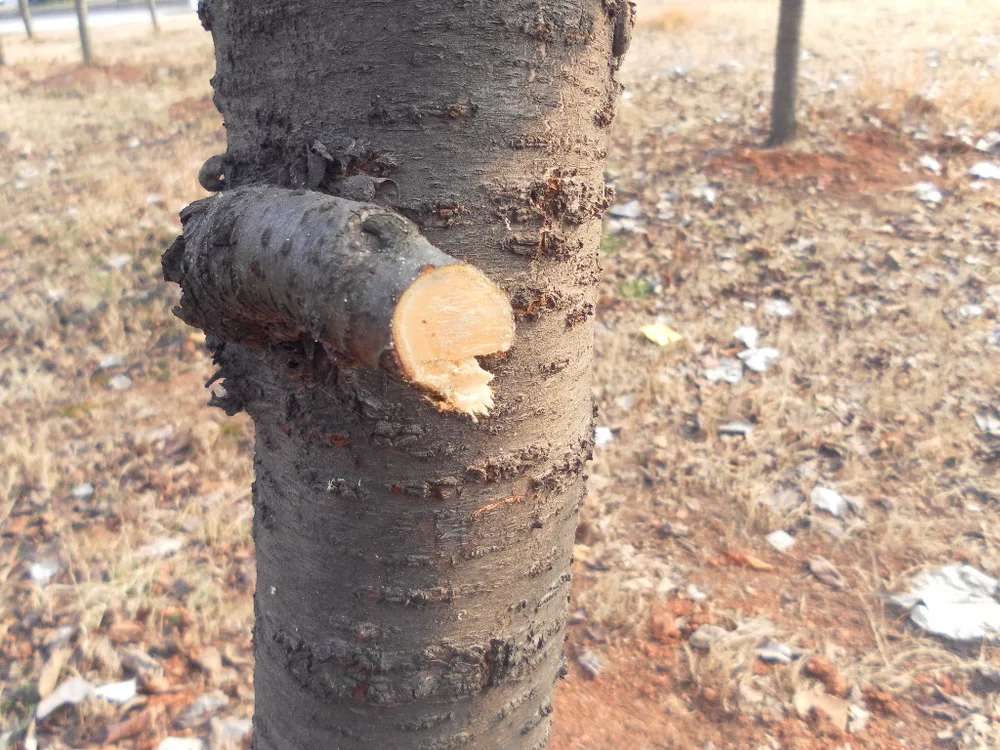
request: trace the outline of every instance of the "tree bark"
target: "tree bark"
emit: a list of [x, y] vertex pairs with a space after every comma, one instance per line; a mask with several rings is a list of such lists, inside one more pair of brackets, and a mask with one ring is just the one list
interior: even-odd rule
[[[480, 361], [494, 376], [492, 410], [477, 421], [416, 389], [412, 379], [347, 341], [358, 329], [386, 331], [382, 312], [362, 323], [336, 289], [382, 273], [380, 242], [351, 262], [359, 241], [337, 228], [288, 231], [263, 192], [240, 226], [185, 214], [185, 236], [163, 258], [166, 275], [182, 284], [181, 314], [199, 299], [204, 313], [187, 317], [205, 328], [226, 389], [212, 400], [231, 413], [244, 408], [256, 422], [254, 533], [257, 551], [254, 747], [258, 750], [389, 748], [536, 749], [547, 745], [554, 686], [565, 670], [562, 654], [574, 536], [584, 492], [582, 471], [592, 449], [592, 347], [601, 217], [612, 197], [602, 175], [609, 131], [620, 89], [613, 75], [627, 44], [633, 9], [619, 0], [459, 0], [455, 2], [303, 0], [278, 6], [270, 0], [203, 0], [199, 13], [216, 47], [215, 99], [227, 126], [227, 153], [207, 162], [200, 179], [224, 201], [250, 185], [287, 189], [272, 200], [293, 202], [321, 193], [347, 201], [329, 212], [381, 210], [408, 219], [446, 258], [479, 268], [512, 303], [517, 330], [509, 351]], [[475, 311], [444, 303], [446, 326], [479, 330]], [[385, 281], [361, 297], [406, 306]], [[407, 269], [418, 251], [385, 241]]]
[[794, 139], [797, 126], [796, 113], [797, 77], [804, 0], [781, 0], [776, 51], [776, 62], [772, 98], [771, 131], [767, 144], [772, 147], [782, 145]]
[[19, 11], [25, 27], [26, 33], [29, 39], [33, 39], [33, 32], [31, 14], [28, 0], [18, 0]]
[[147, 3], [151, 18], [152, 23], [155, 33], [160, 33], [160, 25], [157, 7], [156, 0], [147, 0]]
[[87, 0], [75, 0], [75, 7], [78, 20], [78, 25], [81, 44], [82, 57], [85, 65], [90, 66], [94, 63], [89, 33], [87, 13]]

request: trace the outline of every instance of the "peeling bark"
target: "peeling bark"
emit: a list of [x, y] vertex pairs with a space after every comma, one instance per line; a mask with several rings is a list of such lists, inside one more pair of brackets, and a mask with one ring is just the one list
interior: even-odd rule
[[[227, 152], [206, 162], [199, 180], [219, 195], [187, 211], [183, 242], [166, 254], [165, 270], [185, 287], [180, 313], [205, 328], [225, 389], [212, 399], [230, 414], [245, 408], [256, 424], [254, 530], [258, 561], [254, 742], [256, 750], [395, 748], [540, 750], [547, 744], [555, 683], [565, 673], [562, 654], [574, 536], [584, 492], [582, 471], [592, 446], [592, 316], [599, 270], [600, 217], [611, 199], [602, 174], [608, 134], [620, 87], [613, 77], [632, 22], [632, 6], [619, 0], [477, 0], [473, 2], [303, 0], [279, 5], [265, 0], [203, 0], [199, 13], [216, 44], [215, 98], [227, 126]], [[508, 353], [480, 357], [481, 367], [494, 375], [495, 407], [479, 423], [434, 407], [383, 354], [401, 355], [400, 342], [361, 335], [365, 327], [385, 332], [384, 310], [430, 309], [449, 294], [448, 284], [406, 285], [416, 267], [396, 248], [421, 243], [427, 266], [477, 269], [517, 305], [517, 332]], [[388, 242], [352, 229], [333, 244], [350, 251], [314, 252], [325, 229], [275, 231], [262, 243], [267, 227], [322, 220], [320, 209], [282, 224], [280, 201], [258, 201], [230, 226], [225, 209], [250, 194], [275, 196], [275, 190], [340, 216], [335, 225], [361, 227], [364, 212], [410, 220], [420, 234], [391, 217]], [[399, 296], [346, 256], [374, 258], [383, 250], [400, 271]], [[379, 324], [355, 323], [352, 293], [364, 304], [381, 299]], [[459, 310], [445, 329], [477, 331], [482, 323]], [[335, 314], [325, 291], [342, 283], [349, 299]], [[292, 261], [280, 256], [290, 236]]]

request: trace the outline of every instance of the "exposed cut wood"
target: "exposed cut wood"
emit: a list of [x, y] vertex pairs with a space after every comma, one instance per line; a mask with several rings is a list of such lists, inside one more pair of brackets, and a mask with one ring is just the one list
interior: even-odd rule
[[393, 337], [399, 361], [407, 378], [438, 394], [440, 407], [476, 416], [486, 414], [493, 405], [493, 396], [489, 384], [494, 376], [480, 367], [474, 357], [507, 351], [514, 341], [514, 322], [511, 306], [504, 294], [478, 270], [468, 265], [453, 265], [427, 269], [405, 292], [397, 305], [393, 320]]
[[482, 417], [493, 406], [492, 375], [480, 367], [475, 357], [509, 350], [514, 338], [513, 310], [505, 294], [479, 270], [448, 255], [431, 245], [410, 221], [377, 205], [338, 198], [312, 191], [271, 188], [239, 188], [193, 204], [182, 214], [186, 231], [163, 260], [166, 279], [180, 283], [184, 295], [176, 312], [187, 322], [220, 339], [262, 348], [303, 338], [320, 343], [354, 363], [383, 368], [421, 390], [440, 409]]

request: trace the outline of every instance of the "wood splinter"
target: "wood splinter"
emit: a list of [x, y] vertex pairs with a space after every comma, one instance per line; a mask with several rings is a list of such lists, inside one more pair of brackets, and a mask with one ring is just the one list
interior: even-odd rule
[[184, 232], [162, 259], [165, 279], [179, 283], [183, 294], [175, 313], [186, 322], [218, 338], [260, 348], [306, 337], [367, 366], [381, 367], [424, 393], [439, 408], [478, 417], [493, 408], [492, 375], [481, 367], [475, 357], [508, 351], [514, 339], [514, 314], [507, 296], [479, 270], [446, 254], [430, 244], [410, 221], [380, 206], [337, 198], [311, 191], [252, 187], [230, 190], [193, 204], [182, 212]]

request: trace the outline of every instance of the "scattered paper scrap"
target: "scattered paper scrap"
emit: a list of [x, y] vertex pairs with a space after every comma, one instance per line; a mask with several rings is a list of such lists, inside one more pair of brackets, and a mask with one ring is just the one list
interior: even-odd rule
[[765, 537], [769, 544], [776, 550], [783, 553], [790, 549], [795, 543], [795, 538], [787, 532], [783, 530], [776, 530]]
[[723, 381], [734, 385], [740, 382], [743, 377], [743, 365], [740, 360], [728, 358], [718, 360], [718, 365], [705, 370], [704, 374], [707, 380], [712, 383]]
[[762, 373], [766, 371], [779, 359], [780, 355], [779, 351], [773, 348], [765, 347], [763, 348], [753, 348], [747, 349], [737, 355], [744, 363], [747, 368], [755, 372]]
[[65, 705], [75, 705], [92, 696], [94, 692], [94, 686], [84, 678], [76, 677], [62, 683], [46, 698], [37, 704], [35, 715], [37, 721], [43, 720]]
[[577, 661], [584, 673], [592, 679], [596, 679], [600, 675], [603, 670], [603, 663], [599, 655], [589, 650], [585, 650], [577, 656]]
[[969, 174], [974, 177], [981, 179], [1000, 180], [1000, 166], [993, 163], [984, 161], [973, 165], [969, 170]]
[[741, 422], [726, 422], [728, 423], [723, 423], [718, 426], [718, 433], [722, 435], [747, 436], [752, 432], [753, 428], [751, 425]]
[[139, 559], [148, 559], [168, 556], [177, 552], [184, 546], [185, 540], [180, 537], [160, 537], [150, 543], [139, 548], [135, 552], [135, 557]]
[[793, 310], [790, 301], [778, 298], [768, 299], [765, 305], [765, 309], [771, 314], [783, 318], [789, 317], [793, 315]]
[[759, 341], [759, 332], [755, 327], [749, 326], [743, 326], [734, 331], [733, 338], [742, 343], [749, 349], [755, 349]]
[[603, 447], [612, 443], [614, 439], [613, 430], [607, 426], [597, 426], [595, 429], [595, 445], [599, 447]]
[[28, 573], [31, 580], [38, 584], [43, 585], [49, 582], [60, 570], [60, 566], [58, 562], [47, 560], [33, 563], [29, 567]]
[[115, 704], [125, 704], [137, 695], [137, 680], [134, 678], [128, 680], [108, 684], [96, 687], [93, 692], [94, 696]]
[[913, 189], [917, 197], [920, 201], [935, 204], [940, 203], [943, 197], [941, 192], [932, 182], [922, 182], [915, 185]]
[[919, 158], [918, 163], [921, 167], [934, 174], [940, 174], [942, 170], [942, 166], [939, 160], [929, 154], [924, 154]]
[[848, 502], [837, 492], [828, 488], [817, 486], [811, 491], [810, 500], [813, 506], [834, 516], [839, 518], [843, 517], [849, 506]]
[[949, 565], [933, 571], [924, 571], [913, 580], [910, 591], [890, 597], [891, 601], [910, 611], [910, 618], [917, 626], [930, 633], [958, 641], [974, 641], [997, 638], [1000, 634], [1000, 603], [996, 598], [999, 584], [997, 580], [968, 565]]

